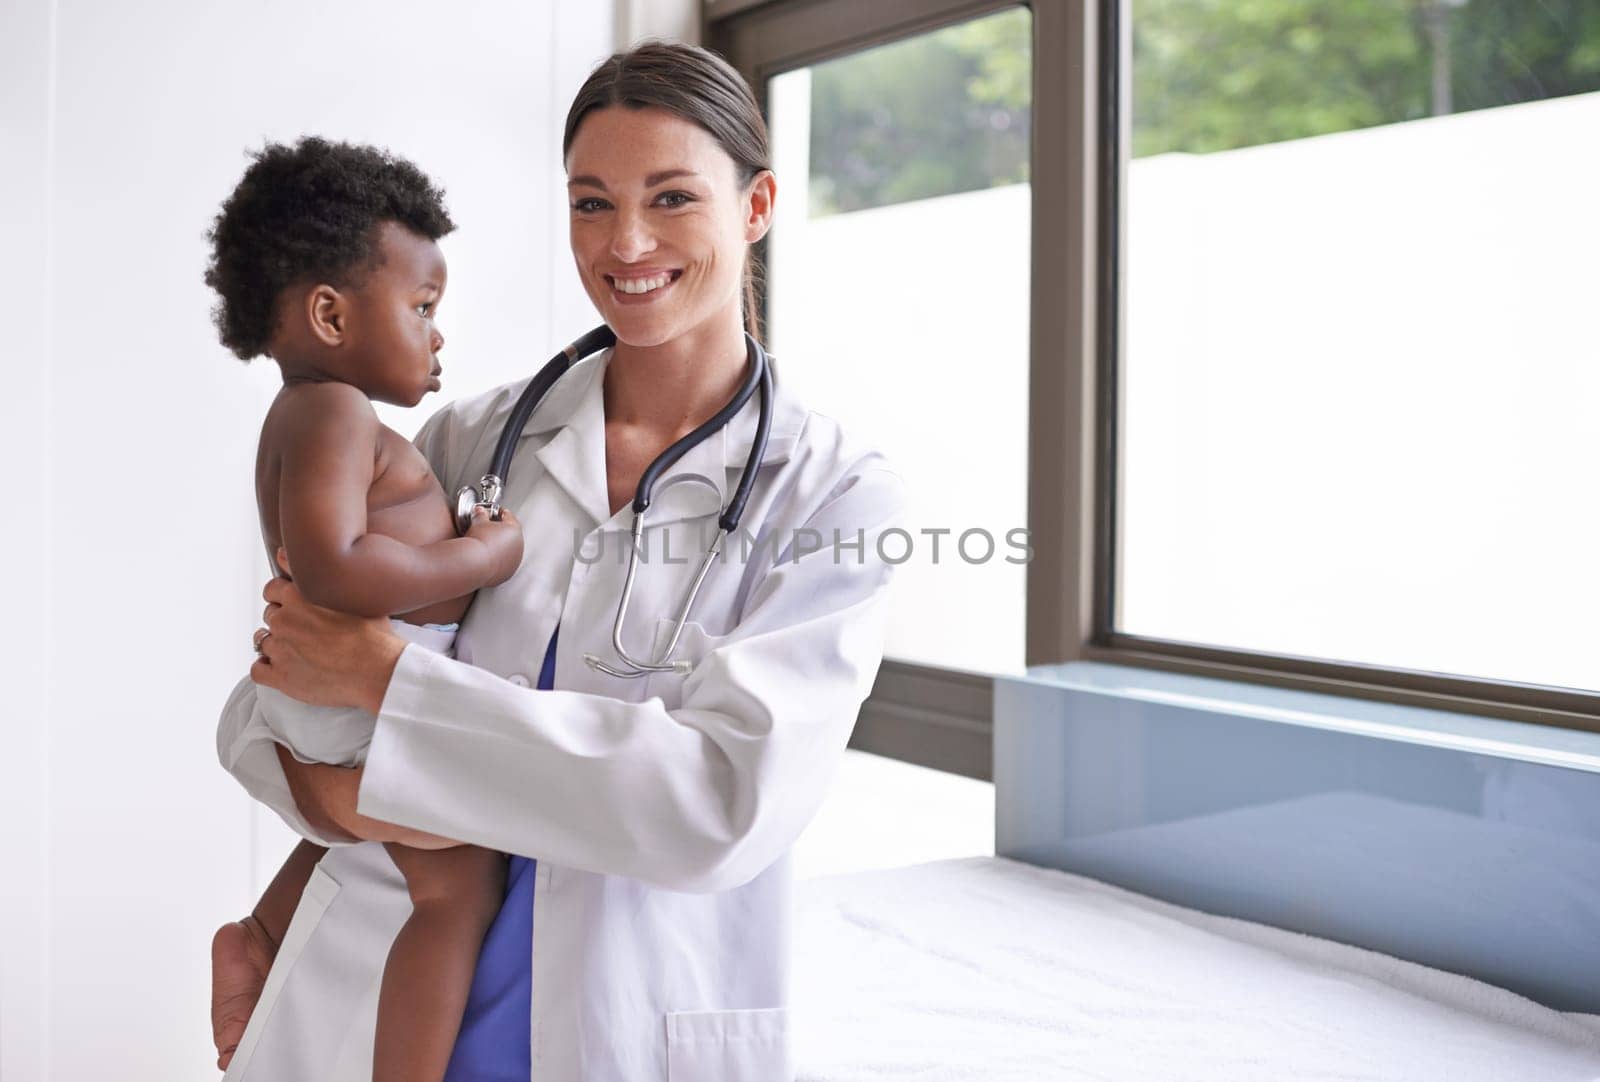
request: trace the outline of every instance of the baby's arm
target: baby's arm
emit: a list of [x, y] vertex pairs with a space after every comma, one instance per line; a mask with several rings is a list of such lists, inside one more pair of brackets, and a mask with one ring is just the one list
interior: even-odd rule
[[479, 521], [468, 534], [417, 547], [367, 530], [367, 507], [380, 435], [380, 422], [364, 393], [344, 383], [328, 382], [296, 388], [296, 401], [283, 438], [279, 490], [279, 529], [293, 565], [293, 577], [302, 594], [319, 605], [358, 615], [384, 616], [411, 611], [502, 582], [514, 572], [521, 556], [520, 530], [510, 524]]

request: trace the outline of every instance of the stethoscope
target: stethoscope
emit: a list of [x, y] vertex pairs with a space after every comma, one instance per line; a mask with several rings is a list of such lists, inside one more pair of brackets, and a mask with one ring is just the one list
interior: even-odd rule
[[[737, 529], [766, 448], [771, 420], [772, 378], [767, 354], [751, 335], [745, 334], [748, 364], [743, 382], [731, 400], [710, 419], [666, 448], [642, 473], [632, 503], [631, 553], [613, 628], [612, 643], [623, 667], [606, 663], [593, 653], [585, 653], [584, 660], [591, 668], [618, 678], [637, 678], [656, 672], [689, 673], [693, 664], [687, 660], [670, 661], [704, 580], [728, 535]], [[760, 399], [756, 433], [738, 485], [718, 521], [719, 531], [708, 547], [679, 613], [670, 639], [660, 657], [650, 661], [635, 660], [624, 648], [622, 636], [642, 546], [646, 510], [650, 506], [658, 478], [685, 454], [727, 424], [759, 389]], [[512, 457], [524, 426], [549, 389], [580, 359], [616, 344], [615, 333], [603, 324], [566, 347], [539, 371], [516, 402], [501, 433], [488, 471], [476, 484], [459, 489], [455, 514], [457, 533], [465, 534], [475, 509], [482, 506], [497, 521]], [[718, 491], [709, 480], [692, 474], [669, 480], [662, 490], [680, 481], [698, 482]]]

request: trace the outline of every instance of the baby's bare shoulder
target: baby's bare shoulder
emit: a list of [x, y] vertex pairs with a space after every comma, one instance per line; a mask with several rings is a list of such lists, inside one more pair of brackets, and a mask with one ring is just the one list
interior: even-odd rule
[[370, 400], [363, 391], [348, 384], [334, 381], [289, 384], [281, 389], [269, 410], [263, 426], [263, 448], [332, 444], [376, 447], [379, 440], [381, 425]]

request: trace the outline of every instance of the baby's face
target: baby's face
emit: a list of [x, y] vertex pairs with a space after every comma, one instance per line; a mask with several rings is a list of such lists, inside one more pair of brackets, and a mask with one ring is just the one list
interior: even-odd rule
[[435, 315], [446, 286], [447, 266], [437, 243], [391, 221], [380, 224], [375, 244], [379, 265], [368, 274], [364, 283], [350, 293], [348, 370], [342, 375], [374, 399], [404, 406], [415, 406], [428, 392], [439, 390], [441, 367], [436, 356], [445, 342], [435, 323]]

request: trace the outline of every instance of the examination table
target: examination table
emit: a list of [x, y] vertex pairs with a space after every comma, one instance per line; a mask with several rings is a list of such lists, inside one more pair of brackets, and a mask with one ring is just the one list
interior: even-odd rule
[[794, 1016], [799, 1079], [805, 1082], [880, 1080], [1019, 1082], [1089, 1079], [1117, 1082], [1361, 1080], [1365, 1082], [1600, 1082], [1600, 1016], [1561, 1013], [1482, 982], [1334, 942], [1174, 906], [1081, 877], [1001, 858], [970, 858], [806, 881], [797, 885]]

